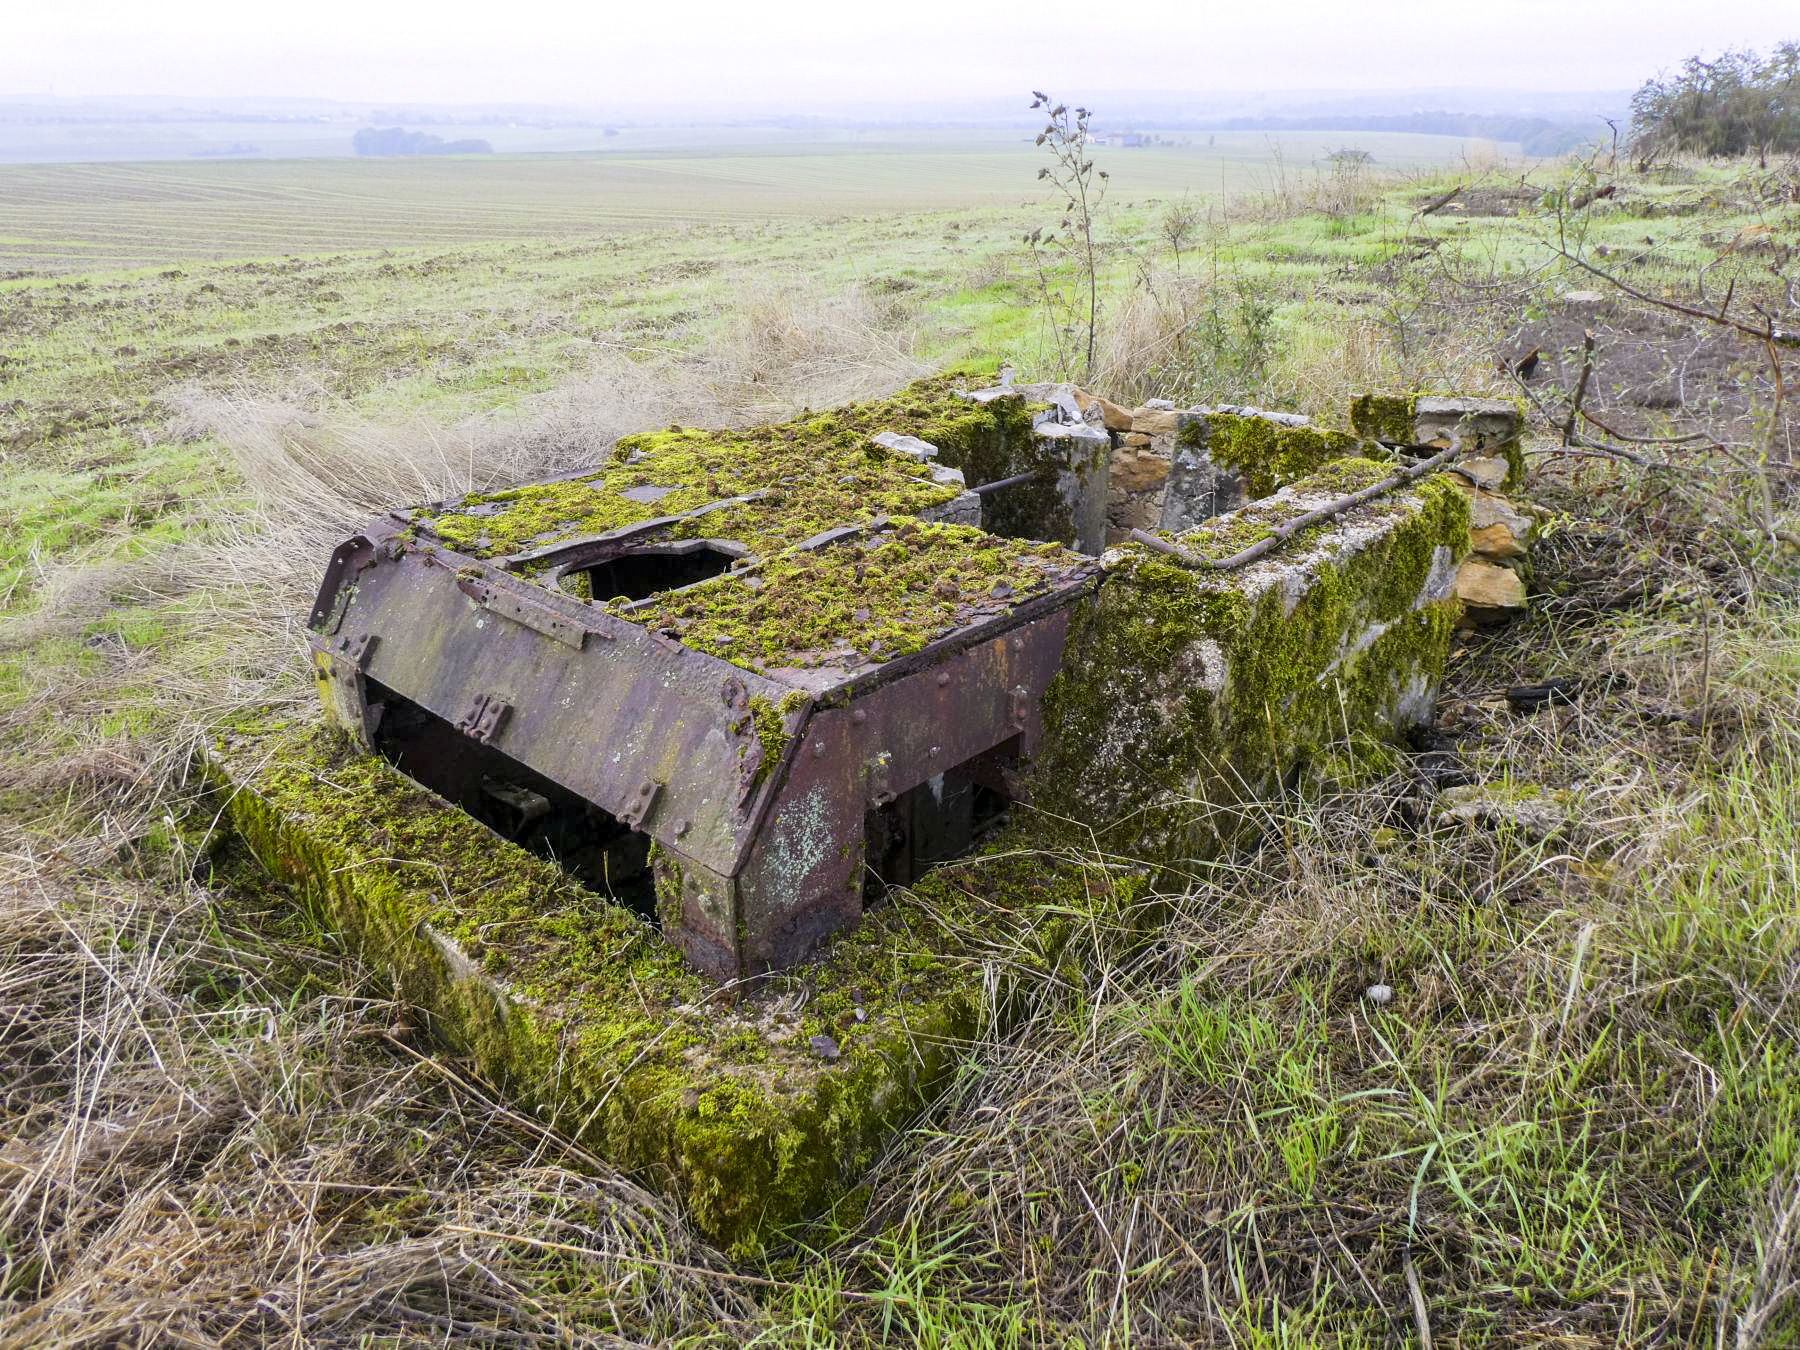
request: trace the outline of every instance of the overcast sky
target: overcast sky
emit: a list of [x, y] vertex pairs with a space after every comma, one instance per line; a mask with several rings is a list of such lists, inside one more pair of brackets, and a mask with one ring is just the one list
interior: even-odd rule
[[146, 94], [321, 97], [355, 101], [571, 103], [607, 108], [655, 105], [802, 107], [1015, 95], [1020, 89], [1213, 91], [1471, 86], [1544, 90], [1626, 89], [1691, 52], [1800, 38], [1798, 0], [1292, 0], [1046, 0], [1014, 5], [965, 0], [801, 4], [708, 0], [595, 0], [567, 5], [548, 0], [406, 0], [305, 0], [297, 5], [218, 0], [8, 0], [0, 27], [0, 94]]

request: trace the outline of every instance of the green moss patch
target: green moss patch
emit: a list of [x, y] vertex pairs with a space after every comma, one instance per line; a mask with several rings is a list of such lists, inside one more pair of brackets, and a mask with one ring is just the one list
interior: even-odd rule
[[[1093, 825], [1111, 847], [1162, 860], [1213, 854], [1240, 831], [1232, 805], [1290, 783], [1322, 749], [1353, 731], [1395, 726], [1423, 716], [1443, 670], [1455, 616], [1447, 580], [1468, 548], [1468, 507], [1462, 492], [1439, 475], [1302, 532], [1265, 558], [1226, 573], [1196, 569], [1136, 544], [1112, 551], [1103, 586], [1074, 615], [1064, 667], [1046, 696], [1046, 750], [1034, 775], [1035, 798], [1055, 815]], [[1272, 499], [1212, 520], [1177, 539], [1184, 550], [1201, 556], [1228, 557], [1298, 513], [1380, 477], [1383, 465], [1348, 460]]]
[[1354, 399], [1349, 410], [1352, 428], [1358, 435], [1372, 440], [1395, 444], [1405, 444], [1411, 442], [1417, 398], [1414, 394], [1396, 395], [1366, 393]]
[[629, 611], [632, 621], [675, 636], [688, 645], [750, 668], [815, 665], [851, 654], [876, 663], [921, 649], [936, 638], [1044, 592], [1089, 564], [1057, 545], [1001, 538], [974, 528], [900, 520], [893, 529], [814, 550], [781, 554], [749, 570], [662, 595]]
[[977, 404], [959, 396], [960, 381], [943, 377], [917, 382], [892, 398], [745, 430], [671, 429], [622, 438], [606, 468], [575, 478], [476, 494], [416, 517], [421, 528], [458, 552], [481, 558], [501, 557], [687, 512], [726, 499], [762, 493], [756, 501], [706, 514], [674, 533], [731, 538], [764, 557], [833, 527], [868, 521], [879, 515], [913, 515], [954, 499], [957, 489], [932, 481], [931, 464], [874, 444], [871, 438], [884, 431], [920, 438], [938, 447], [943, 464], [977, 471], [988, 459], [1003, 460], [1008, 442], [1030, 436], [1030, 413], [1021, 396]]
[[1125, 931], [1141, 908], [1141, 878], [1010, 849], [945, 867], [835, 940], [819, 959], [785, 976], [722, 987], [692, 973], [652, 926], [581, 888], [559, 869], [504, 841], [376, 759], [353, 753], [322, 730], [274, 725], [241, 729], [215, 742], [206, 760], [228, 818], [263, 864], [390, 981], [399, 995], [428, 1014], [431, 1028], [517, 1101], [581, 1143], [680, 1199], [701, 1231], [740, 1253], [759, 1247], [772, 1232], [821, 1210], [852, 1187], [899, 1127], [934, 1093], [977, 1035], [1007, 1017], [1019, 984], [1094, 946], [1068, 940], [1098, 923]]
[[1205, 418], [1205, 445], [1212, 462], [1237, 474], [1252, 498], [1265, 497], [1312, 474], [1331, 461], [1351, 457], [1387, 457], [1383, 448], [1348, 432], [1311, 426], [1293, 427], [1258, 417], [1214, 412]]

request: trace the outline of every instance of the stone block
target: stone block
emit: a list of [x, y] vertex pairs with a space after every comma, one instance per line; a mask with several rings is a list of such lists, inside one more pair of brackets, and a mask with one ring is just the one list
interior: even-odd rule
[[1102, 396], [1089, 393], [1078, 388], [1075, 393], [1086, 418], [1092, 423], [1097, 409], [1100, 424], [1108, 431], [1119, 432], [1129, 431], [1133, 423], [1130, 411]]
[[1170, 461], [1164, 457], [1149, 453], [1120, 450], [1112, 456], [1110, 485], [1113, 492], [1136, 493], [1160, 489], [1169, 476]]
[[1471, 541], [1475, 554], [1491, 561], [1505, 562], [1525, 558], [1533, 523], [1530, 517], [1521, 512], [1504, 496], [1475, 487], [1459, 474], [1451, 478], [1462, 487], [1471, 504]]
[[1133, 410], [1131, 414], [1131, 430], [1148, 435], [1173, 435], [1177, 429], [1177, 412], [1172, 408], [1153, 408], [1146, 405]]
[[1497, 624], [1525, 611], [1528, 603], [1523, 581], [1515, 571], [1482, 559], [1470, 558], [1462, 564], [1456, 576], [1455, 593], [1463, 606], [1465, 618], [1476, 625]]

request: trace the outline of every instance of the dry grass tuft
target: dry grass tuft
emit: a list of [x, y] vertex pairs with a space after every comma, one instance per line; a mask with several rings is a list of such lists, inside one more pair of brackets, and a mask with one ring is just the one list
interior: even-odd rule
[[[365, 520], [395, 505], [429, 502], [604, 462], [618, 436], [675, 422], [693, 426], [738, 425], [886, 393], [922, 373], [910, 311], [896, 301], [763, 281], [748, 287], [709, 341], [690, 353], [600, 354], [577, 376], [497, 412], [444, 421], [423, 415], [378, 421], [312, 384], [280, 389], [183, 386], [165, 396], [174, 438], [218, 449], [242, 493], [208, 501], [186, 541], [145, 553], [113, 539], [42, 566], [29, 605], [0, 620], [0, 650], [21, 650], [53, 638], [83, 641], [106, 659], [51, 670], [0, 717], [0, 736], [24, 740], [32, 770], [23, 786], [40, 797], [61, 789], [83, 803], [115, 797], [124, 777], [101, 771], [109, 756], [135, 760], [142, 769], [127, 776], [146, 802], [188, 762], [195, 736], [238, 711], [260, 705], [309, 706], [302, 624], [329, 552]], [[165, 632], [152, 647], [92, 634], [95, 623], [122, 609], [155, 610]], [[71, 757], [62, 741], [69, 724], [103, 722], [124, 702], [137, 710], [129, 728]]]
[[286, 938], [232, 924], [230, 896], [137, 883], [15, 837], [0, 851], [0, 1006], [8, 1007], [6, 1079], [0, 1101], [9, 1128], [0, 1153], [0, 1346], [303, 1344], [568, 1344], [572, 1334], [652, 1341], [687, 1325], [736, 1323], [748, 1306], [664, 1204], [488, 1098], [447, 1065], [412, 1050], [408, 1011], [373, 993], [371, 975], [330, 958], [326, 935], [295, 932]]

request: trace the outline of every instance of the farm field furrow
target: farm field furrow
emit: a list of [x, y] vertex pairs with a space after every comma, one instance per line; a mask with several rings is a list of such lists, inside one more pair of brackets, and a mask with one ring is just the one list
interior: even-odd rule
[[[674, 149], [660, 155], [529, 155], [407, 160], [349, 159], [0, 166], [0, 273], [21, 274], [274, 254], [612, 233], [671, 225], [1016, 205], [1030, 197], [1035, 165], [1029, 140], [948, 135], [863, 150], [837, 142]], [[1137, 148], [1114, 157], [1112, 192], [1117, 199], [1224, 194], [1269, 186], [1276, 173], [1306, 170], [1338, 142], [1322, 135], [1233, 133], [1214, 138], [1218, 143]], [[1451, 137], [1376, 135], [1356, 138], [1386, 169], [1410, 171], [1493, 157], [1499, 146]], [[1278, 146], [1291, 169], [1271, 167], [1270, 146]]]

